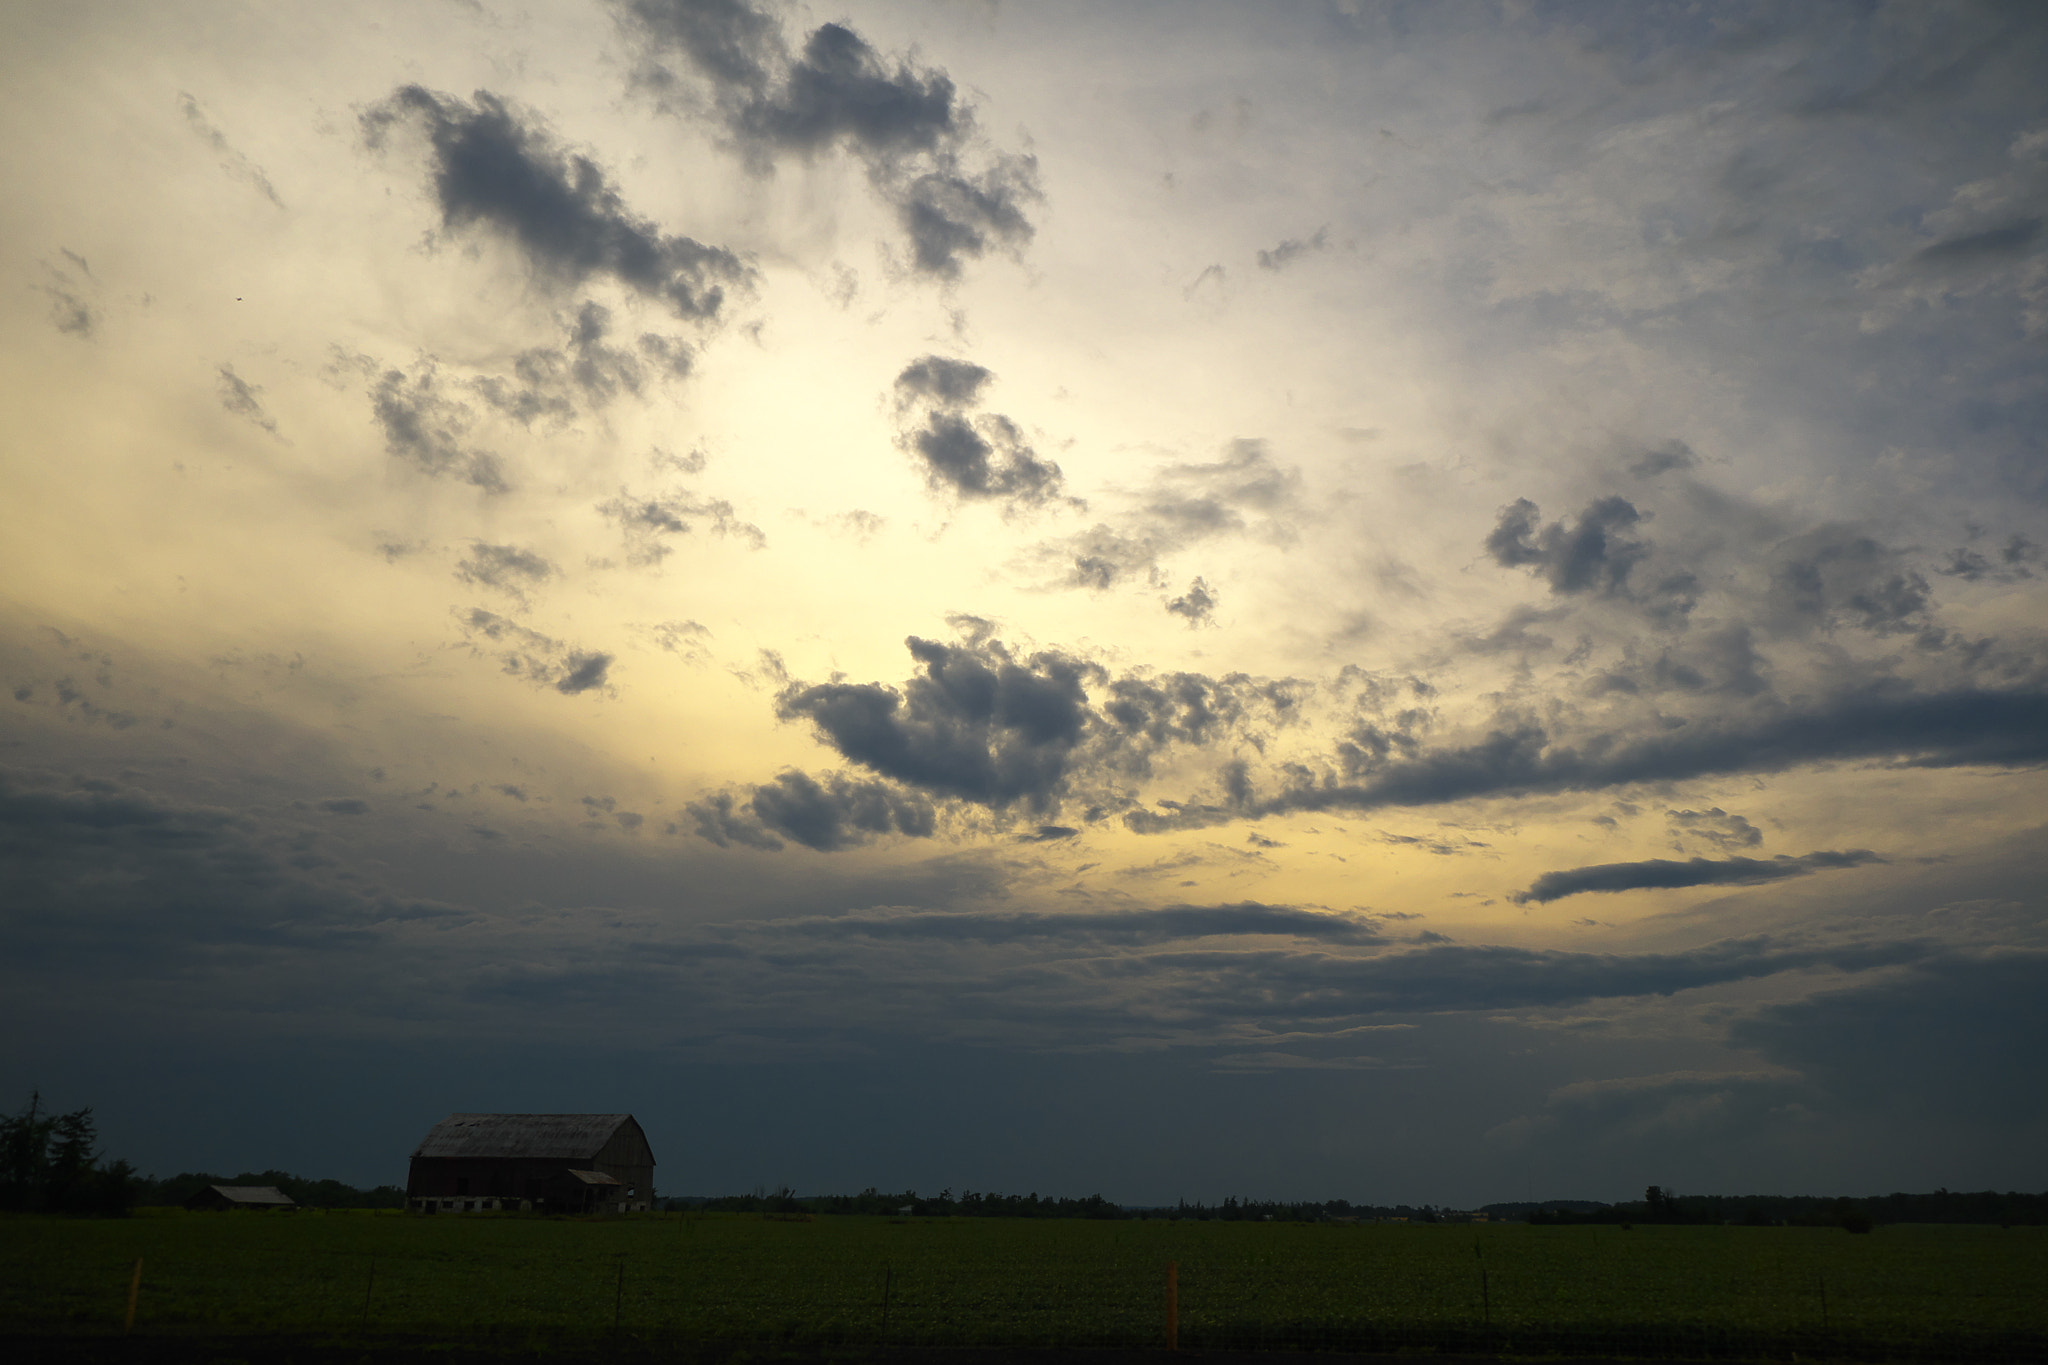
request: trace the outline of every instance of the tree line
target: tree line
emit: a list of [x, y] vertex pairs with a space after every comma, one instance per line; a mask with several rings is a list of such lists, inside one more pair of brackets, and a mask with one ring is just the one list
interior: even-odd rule
[[1344, 1200], [1316, 1201], [1267, 1201], [1231, 1196], [1215, 1204], [1183, 1200], [1171, 1206], [1121, 1206], [1098, 1194], [1080, 1197], [1017, 1195], [965, 1190], [956, 1194], [949, 1188], [934, 1196], [923, 1196], [913, 1189], [890, 1193], [870, 1187], [852, 1195], [800, 1196], [785, 1186], [772, 1192], [759, 1190], [747, 1195], [667, 1201], [668, 1209], [796, 1215], [896, 1215], [926, 1217], [1068, 1218], [1310, 1222], [1391, 1219], [1432, 1222], [1468, 1219], [1473, 1215], [1434, 1205], [1363, 1205]]
[[307, 1179], [277, 1170], [247, 1172], [231, 1177], [209, 1173], [184, 1173], [161, 1180], [140, 1175], [126, 1160], [109, 1160], [97, 1149], [97, 1134], [91, 1106], [63, 1113], [46, 1110], [37, 1091], [20, 1114], [0, 1118], [0, 1211], [119, 1216], [137, 1206], [178, 1205], [214, 1184], [275, 1186], [301, 1206], [329, 1208], [402, 1208], [406, 1204], [403, 1189], [388, 1184], [364, 1191], [332, 1179]]
[[1953, 1192], [1943, 1187], [1931, 1193], [1894, 1193], [1860, 1198], [1813, 1196], [1681, 1196], [1668, 1187], [1648, 1186], [1643, 1199], [1608, 1205], [1540, 1206], [1488, 1206], [1525, 1209], [1519, 1216], [1535, 1224], [1729, 1224], [1759, 1226], [1838, 1226], [1855, 1233], [1885, 1224], [1922, 1223], [2037, 1226], [2048, 1222], [2048, 1192]]
[[1541, 1225], [1730, 1224], [1760, 1226], [1824, 1226], [1860, 1231], [1891, 1223], [2038, 1225], [2048, 1222], [2048, 1194], [1937, 1191], [1923, 1194], [1896, 1193], [1859, 1199], [1817, 1196], [1681, 1196], [1667, 1187], [1651, 1186], [1643, 1199], [1612, 1204], [1582, 1200], [1494, 1203], [1470, 1211], [1430, 1204], [1366, 1205], [1345, 1200], [1275, 1201], [1230, 1197], [1214, 1204], [1182, 1200], [1171, 1206], [1120, 1206], [1098, 1194], [1080, 1198], [944, 1190], [938, 1196], [923, 1196], [913, 1189], [890, 1193], [870, 1187], [854, 1195], [800, 1196], [787, 1187], [737, 1196], [666, 1200], [667, 1209], [793, 1215], [865, 1215], [1311, 1222], [1396, 1221], [1423, 1223], [1514, 1221]]
[[136, 1199], [140, 1182], [127, 1161], [106, 1161], [96, 1150], [97, 1136], [91, 1106], [67, 1113], [46, 1112], [36, 1091], [24, 1113], [0, 1119], [0, 1210], [104, 1215], [125, 1212]]
[[144, 1205], [163, 1206], [181, 1205], [207, 1187], [214, 1185], [274, 1186], [300, 1206], [339, 1209], [398, 1209], [406, 1206], [405, 1191], [397, 1185], [382, 1185], [364, 1190], [333, 1179], [312, 1179], [273, 1169], [260, 1172], [245, 1172], [232, 1177], [210, 1173], [183, 1173], [160, 1180], [143, 1180], [137, 1202]]

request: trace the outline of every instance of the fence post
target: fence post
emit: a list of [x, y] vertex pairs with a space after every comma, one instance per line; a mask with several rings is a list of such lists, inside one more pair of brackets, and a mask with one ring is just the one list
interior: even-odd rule
[[1168, 1261], [1166, 1273], [1165, 1333], [1165, 1345], [1168, 1350], [1178, 1350], [1178, 1308], [1177, 1261]]
[[127, 1296], [124, 1330], [124, 1336], [132, 1332], [137, 1309], [143, 1263], [142, 1258], [138, 1258], [134, 1264]]

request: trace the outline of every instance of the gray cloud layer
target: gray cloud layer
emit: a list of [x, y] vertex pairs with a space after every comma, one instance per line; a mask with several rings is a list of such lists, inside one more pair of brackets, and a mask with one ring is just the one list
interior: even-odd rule
[[1039, 504], [1059, 496], [1063, 477], [1058, 464], [1038, 458], [1015, 423], [999, 413], [975, 413], [982, 391], [994, 377], [984, 366], [929, 354], [908, 364], [894, 382], [899, 415], [921, 414], [922, 423], [904, 433], [904, 445], [918, 457], [930, 487], [963, 499], [997, 501], [1014, 510]]
[[2048, 759], [2048, 693], [1959, 689], [1921, 696], [1850, 694], [1804, 710], [1757, 719], [1703, 723], [1672, 733], [1631, 736], [1609, 734], [1577, 741], [1558, 735], [1533, 719], [1503, 720], [1479, 741], [1428, 749], [1377, 766], [1365, 781], [1307, 783], [1260, 798], [1248, 792], [1233, 805], [1170, 805], [1161, 813], [1134, 811], [1124, 818], [1135, 832], [1155, 832], [1294, 811], [1371, 809], [1555, 792], [1572, 792], [1741, 772], [1775, 772], [1819, 762], [1888, 759], [1917, 767], [2034, 765]]
[[1816, 871], [1840, 869], [1885, 861], [1866, 849], [1845, 851], [1818, 851], [1797, 857], [1782, 855], [1772, 859], [1738, 857], [1716, 860], [1696, 857], [1682, 862], [1665, 859], [1597, 865], [1543, 874], [1525, 891], [1511, 897], [1517, 903], [1545, 903], [1586, 892], [1616, 892], [1640, 889], [1670, 889], [1714, 885], [1753, 885], [1807, 875]]
[[472, 104], [409, 84], [366, 112], [360, 122], [370, 145], [382, 146], [394, 125], [410, 124], [423, 130], [432, 153], [434, 185], [445, 226], [452, 229], [486, 226], [512, 241], [540, 274], [573, 284], [604, 275], [643, 295], [661, 299], [680, 318], [703, 322], [719, 315], [727, 288], [750, 280], [751, 270], [729, 251], [670, 234], [630, 210], [602, 168], [589, 157], [562, 149], [538, 119], [519, 117], [505, 101], [487, 91], [477, 91]]
[[623, 30], [639, 51], [641, 83], [666, 97], [678, 91], [682, 80], [668, 62], [678, 60], [709, 85], [719, 125], [757, 170], [767, 170], [778, 156], [808, 157], [841, 146], [863, 161], [874, 188], [892, 205], [910, 242], [913, 268], [938, 279], [957, 279], [965, 262], [997, 249], [1022, 247], [1034, 234], [1025, 208], [1039, 197], [1035, 160], [1026, 156], [977, 153], [972, 112], [945, 71], [922, 69], [907, 57], [885, 57], [844, 23], [823, 23], [792, 51], [777, 18], [740, 0], [613, 0]]

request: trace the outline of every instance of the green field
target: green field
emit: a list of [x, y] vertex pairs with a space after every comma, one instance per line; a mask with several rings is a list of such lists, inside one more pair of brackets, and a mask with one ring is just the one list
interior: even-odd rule
[[197, 1214], [163, 1211], [123, 1220], [0, 1219], [0, 1317], [13, 1332], [118, 1333], [135, 1259], [143, 1260], [137, 1334], [293, 1335], [322, 1340], [438, 1336], [546, 1343], [620, 1335], [637, 1341], [935, 1345], [1150, 1346], [1163, 1340], [1166, 1265], [1177, 1262], [1180, 1342], [1184, 1347], [1396, 1348], [1758, 1357], [2048, 1359], [2048, 1229], [1896, 1225], [1862, 1237], [1829, 1228], [1637, 1227], [833, 1218], [791, 1222], [751, 1215], [657, 1215], [605, 1221], [370, 1213]]

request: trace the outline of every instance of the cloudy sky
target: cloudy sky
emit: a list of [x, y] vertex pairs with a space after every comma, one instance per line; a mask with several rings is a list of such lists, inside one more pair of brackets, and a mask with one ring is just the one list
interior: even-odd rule
[[448, 1110], [632, 1110], [648, 1126], [667, 1193], [953, 1186], [1162, 1200], [1244, 1195], [1448, 1202], [1691, 1191], [1837, 1191], [2048, 1184], [2048, 778], [2048, 23], [2034, 6], [1981, 4], [1000, 3], [996, 0], [486, 0], [309, 6], [81, 3], [9, 6], [0, 20], [0, 348], [0, 1102], [96, 1106], [110, 1151], [153, 1171], [266, 1167], [395, 1181], [417, 1136]]

